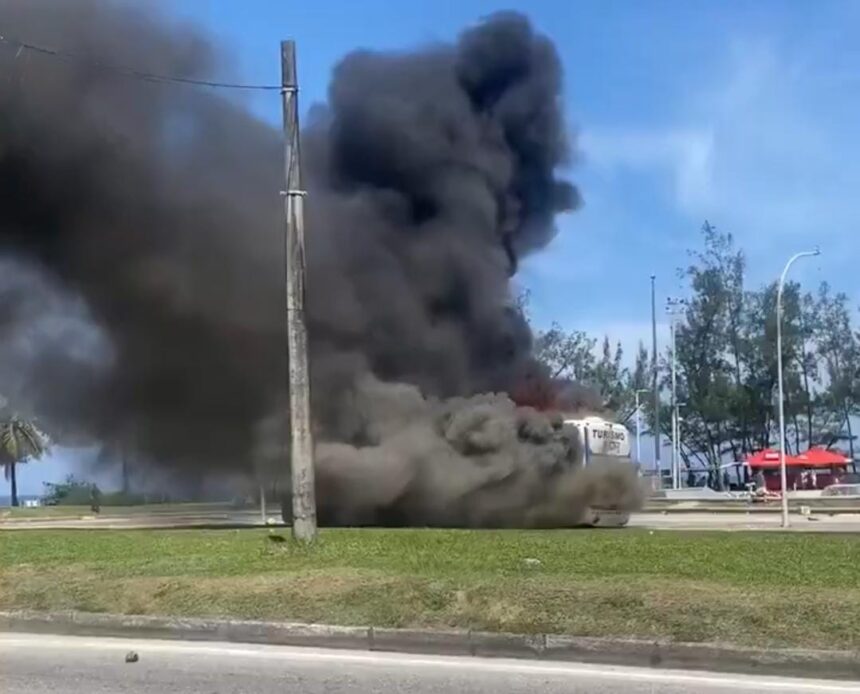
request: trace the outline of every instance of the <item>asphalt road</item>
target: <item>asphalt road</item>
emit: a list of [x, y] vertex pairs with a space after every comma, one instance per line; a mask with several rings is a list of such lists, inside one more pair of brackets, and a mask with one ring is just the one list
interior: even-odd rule
[[[5, 694], [61, 692], [71, 694], [122, 692], [130, 694], [235, 694], [247, 692], [255, 694], [362, 694], [400, 692], [407, 694], [479, 694], [528, 693], [654, 694], [692, 692], [703, 694], [737, 692], [761, 694], [769, 692], [818, 694], [860, 692], [860, 683], [772, 678], [723, 674], [494, 659], [441, 657], [248, 645], [15, 634], [0, 634], [0, 690]], [[137, 652], [139, 662], [125, 663], [126, 653]]]
[[[119, 529], [192, 527], [250, 527], [263, 524], [258, 510], [240, 510], [225, 509], [190, 512], [179, 511], [166, 513], [91, 516], [61, 519], [0, 519], [0, 529]], [[689, 511], [669, 511], [665, 512], [644, 512], [632, 514], [628, 527], [634, 527], [658, 530], [765, 530], [780, 531], [780, 513], [764, 513]], [[816, 532], [860, 532], [860, 513], [845, 513], [833, 515], [815, 511], [810, 517], [795, 513], [791, 514], [791, 529], [795, 531]], [[272, 523], [280, 523], [280, 517], [277, 511], [268, 515]]]

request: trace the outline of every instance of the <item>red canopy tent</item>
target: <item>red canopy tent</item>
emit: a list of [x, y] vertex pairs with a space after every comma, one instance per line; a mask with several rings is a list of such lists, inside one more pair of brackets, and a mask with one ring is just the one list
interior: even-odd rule
[[[788, 488], [821, 488], [834, 482], [835, 474], [844, 469], [852, 460], [843, 454], [820, 447], [815, 447], [796, 456], [786, 455], [786, 466], [788, 470]], [[748, 456], [745, 462], [753, 472], [762, 471], [770, 473], [780, 468], [780, 451], [775, 449], [764, 449]], [[782, 487], [776, 474], [765, 474], [765, 487], [770, 490], [778, 490]], [[812, 476], [807, 478], [807, 473]]]
[[[786, 455], [786, 466], [807, 468], [841, 466], [849, 464], [852, 460], [841, 453], [821, 447], [814, 447], [796, 456]], [[748, 456], [745, 462], [752, 468], [774, 469], [780, 467], [780, 451], [775, 449], [764, 449]]]
[[813, 447], [796, 457], [800, 464], [809, 467], [825, 467], [846, 465], [852, 462], [850, 458], [840, 452], [819, 447]]
[[[757, 469], [772, 469], [779, 468], [780, 464], [780, 451], [775, 449], [765, 449], [749, 455], [745, 461], [750, 468]], [[785, 456], [786, 466], [792, 466], [799, 465], [797, 458], [790, 455]]]

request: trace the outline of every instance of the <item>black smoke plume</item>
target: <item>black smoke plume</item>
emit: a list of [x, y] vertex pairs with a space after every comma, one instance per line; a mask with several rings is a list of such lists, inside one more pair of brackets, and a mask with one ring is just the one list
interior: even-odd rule
[[[64, 59], [0, 43], [0, 249], [7, 272], [0, 281], [1, 386], [15, 401], [37, 413], [58, 437], [133, 446], [138, 456], [188, 482], [272, 465], [283, 449], [285, 356], [280, 132], [252, 117], [240, 102], [212, 90], [143, 81], [104, 65], [201, 80], [224, 72], [220, 55], [202, 36], [121, 4], [91, 0], [0, 0], [0, 34], [75, 54]], [[631, 486], [623, 473], [579, 472], [578, 439], [551, 417], [517, 407], [504, 394], [535, 372], [528, 326], [511, 301], [509, 279], [521, 257], [544, 247], [553, 236], [555, 215], [578, 205], [578, 192], [555, 174], [569, 154], [560, 102], [561, 68], [554, 47], [521, 16], [504, 13], [466, 30], [455, 43], [404, 53], [353, 52], [335, 68], [326, 104], [314, 108], [303, 136], [308, 221], [308, 314], [321, 510], [333, 520], [481, 524], [537, 524], [577, 516], [588, 503], [627, 504]]]

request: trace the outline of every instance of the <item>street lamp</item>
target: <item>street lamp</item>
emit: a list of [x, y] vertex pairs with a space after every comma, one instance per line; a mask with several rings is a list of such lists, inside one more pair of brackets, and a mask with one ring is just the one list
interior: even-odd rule
[[672, 451], [671, 466], [673, 489], [680, 489], [680, 448], [678, 442], [679, 435], [678, 416], [678, 407], [676, 395], [676, 316], [682, 312], [687, 302], [683, 299], [668, 297], [666, 304], [666, 310], [670, 317], [671, 349], [672, 354], [671, 369], [671, 409], [672, 413], [671, 426]]
[[662, 472], [661, 466], [660, 425], [660, 395], [658, 381], [657, 327], [656, 318], [656, 292], [655, 285], [656, 275], [651, 274], [650, 278], [651, 288], [652, 337], [652, 381], [654, 416], [654, 459], [655, 477], [660, 481]]
[[640, 407], [639, 397], [640, 393], [650, 393], [649, 389], [637, 389], [634, 394], [635, 402], [635, 413], [636, 417], [635, 421], [636, 431], [636, 459], [637, 463], [641, 463], [640, 431]]
[[792, 264], [801, 257], [817, 256], [821, 253], [817, 247], [815, 250], [796, 253], [789, 259], [784, 268], [779, 280], [777, 298], [777, 366], [780, 438], [780, 466], [782, 509], [782, 528], [789, 528], [789, 511], [787, 495], [787, 478], [785, 456], [785, 445], [786, 441], [785, 432], [782, 351], [782, 301], [785, 278]]
[[677, 488], [681, 490], [682, 486], [681, 466], [683, 462], [681, 452], [681, 426], [685, 419], [680, 415], [681, 409], [687, 407], [687, 402], [676, 402], [675, 417], [675, 433], [678, 441], [672, 443], [676, 445], [677, 467], [676, 473], [677, 477]]

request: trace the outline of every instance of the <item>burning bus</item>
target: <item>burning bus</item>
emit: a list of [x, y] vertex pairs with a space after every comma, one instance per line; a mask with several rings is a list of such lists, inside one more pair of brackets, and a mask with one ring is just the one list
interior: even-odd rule
[[[630, 459], [631, 451], [630, 434], [625, 426], [595, 415], [580, 418], [567, 416], [564, 420], [565, 425], [575, 427], [583, 443], [583, 464], [588, 465], [594, 462], [609, 460], [621, 460], [633, 463]], [[592, 508], [587, 524], [596, 527], [623, 527], [629, 522], [629, 512], [610, 509], [602, 509]]]

